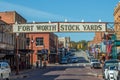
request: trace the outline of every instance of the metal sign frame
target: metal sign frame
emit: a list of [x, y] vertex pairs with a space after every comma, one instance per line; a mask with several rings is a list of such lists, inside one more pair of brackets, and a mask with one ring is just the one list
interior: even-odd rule
[[50, 22], [52, 23], [44, 22], [41, 22], [37, 23], [33, 23], [19, 24], [13, 24], [13, 33], [30, 33], [35, 32], [33, 33], [38, 32], [102, 32], [100, 31], [105, 32], [107, 28], [106, 27], [106, 23], [104, 22]]

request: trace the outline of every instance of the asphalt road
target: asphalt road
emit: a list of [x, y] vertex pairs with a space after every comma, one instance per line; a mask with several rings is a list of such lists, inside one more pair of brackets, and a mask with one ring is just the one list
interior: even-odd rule
[[[14, 80], [102, 80], [102, 78], [98, 77], [98, 74], [101, 74], [101, 69], [90, 69], [89, 64], [89, 62], [87, 58], [85, 53], [83, 51], [81, 52], [76, 52], [75, 54], [78, 58], [79, 56], [79, 63], [62, 64], [54, 64], [50, 65], [45, 69], [41, 69], [39, 68], [31, 70], [25, 73], [26, 76], [18, 77], [15, 79], [11, 79]], [[23, 74], [24, 76], [24, 73]]]

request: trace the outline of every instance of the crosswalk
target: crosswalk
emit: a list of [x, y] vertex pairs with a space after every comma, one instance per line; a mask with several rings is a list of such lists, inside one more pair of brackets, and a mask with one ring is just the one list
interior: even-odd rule
[[83, 67], [90, 66], [90, 63], [72, 63], [70, 64], [61, 64], [58, 66], [79, 66], [77, 67], [81, 66], [85, 66]]

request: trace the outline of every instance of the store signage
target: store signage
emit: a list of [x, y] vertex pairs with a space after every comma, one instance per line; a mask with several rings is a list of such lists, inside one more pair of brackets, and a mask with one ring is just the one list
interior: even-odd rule
[[102, 31], [106, 31], [106, 24], [104, 23], [41, 23], [39, 24], [14, 24], [13, 27], [13, 32], [16, 33], [32, 32], [96, 32], [99, 31], [97, 32]]
[[14, 24], [13, 27], [13, 32], [18, 33], [31, 32], [58, 32], [58, 27], [57, 23], [42, 23], [40, 24]]

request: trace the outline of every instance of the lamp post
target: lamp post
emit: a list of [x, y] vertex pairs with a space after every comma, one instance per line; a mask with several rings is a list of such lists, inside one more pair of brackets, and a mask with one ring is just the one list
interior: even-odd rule
[[[33, 50], [33, 42], [34, 44], [33, 35], [31, 38], [31, 50]], [[31, 68], [33, 65], [33, 54], [31, 54]]]
[[19, 44], [18, 43], [18, 39], [19, 33], [16, 33], [16, 75], [20, 74], [19, 73], [19, 59], [18, 48]]

